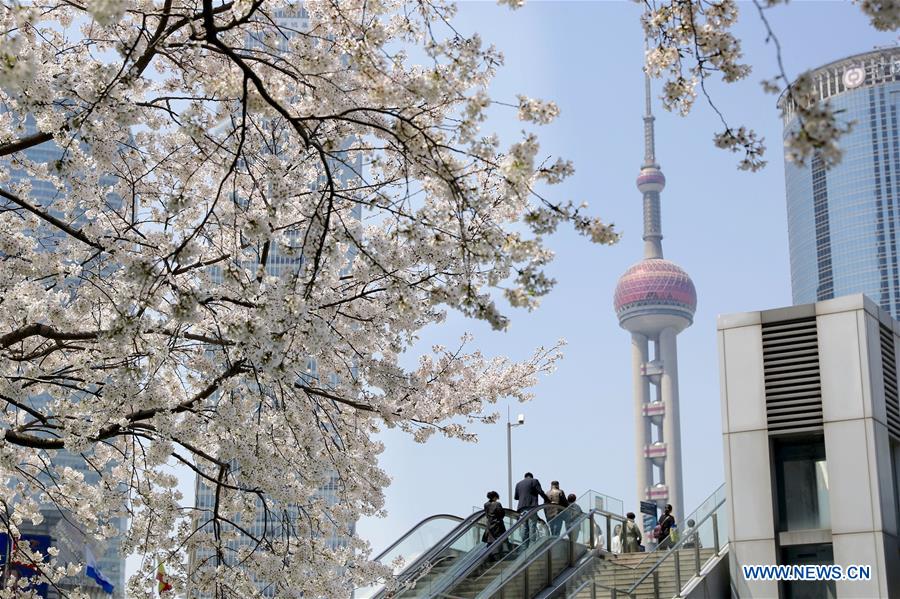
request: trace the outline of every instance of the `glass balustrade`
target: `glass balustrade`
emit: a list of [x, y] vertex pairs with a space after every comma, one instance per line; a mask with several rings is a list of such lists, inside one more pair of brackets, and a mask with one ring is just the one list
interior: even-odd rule
[[[486, 521], [483, 515], [480, 515], [466, 532], [429, 557], [426, 564], [420, 566], [421, 573], [405, 583], [394, 597], [405, 599], [415, 599], [434, 596], [469, 567], [486, 556], [488, 545], [484, 540]], [[513, 532], [510, 536], [513, 542], [520, 533], [516, 532], [515, 525], [519, 519], [519, 515], [509, 509], [504, 519], [505, 527]], [[502, 551], [502, 546], [495, 548], [496, 552]]]
[[[665, 598], [679, 595], [698, 573], [708, 567], [711, 561], [722, 555], [722, 551], [727, 545], [729, 536], [724, 484], [712, 494], [682, 522], [672, 549], [647, 555], [642, 553], [618, 555], [604, 551], [595, 552], [575, 563], [575, 567], [543, 592], [551, 599], [591, 597], [595, 599], [634, 597], [654, 597]], [[617, 523], [602, 513], [595, 513], [591, 515], [596, 527], [602, 529], [605, 521], [612, 527]]]
[[656, 554], [649, 563], [646, 559], [637, 565], [635, 572], [641, 576], [628, 587], [620, 589], [632, 594], [652, 593], [653, 597], [672, 597], [678, 595], [693, 577], [699, 575], [710, 561], [716, 558], [727, 544], [728, 534], [724, 484], [705, 501], [692, 516], [685, 523], [684, 529], [680, 531], [674, 545], [670, 550]]
[[[391, 567], [392, 573], [398, 575], [463, 523], [465, 519], [452, 515], [440, 514], [428, 518], [417, 524], [373, 560], [379, 564]], [[383, 581], [354, 591], [353, 599], [371, 599], [375, 597], [384, 585]]]
[[[408, 599], [416, 599], [439, 596], [452, 588], [454, 597], [481, 597], [488, 586], [503, 586], [522, 564], [541, 559], [541, 565], [530, 564], [522, 576], [531, 577], [530, 585], [546, 585], [565, 568], [584, 558], [593, 546], [609, 552], [614, 527], [625, 519], [621, 515], [623, 504], [619, 499], [590, 490], [582, 494], [572, 506], [561, 511], [559, 507], [543, 505], [529, 513], [529, 518], [516, 526], [519, 515], [509, 510], [505, 521], [509, 534], [500, 542], [490, 546], [482, 540], [485, 529], [484, 515], [477, 512], [468, 518], [465, 526], [459, 524], [461, 519], [450, 516], [433, 518], [422, 522], [375, 559], [391, 568], [396, 576], [388, 587], [383, 582], [355, 591], [354, 599], [380, 599], [386, 596]], [[454, 523], [460, 530], [453, 531]], [[559, 531], [555, 536], [551, 530]]]
[[[557, 513], [552, 509], [550, 518], [546, 518], [546, 505], [528, 513], [529, 524], [542, 525], [528, 532], [528, 526], [520, 525], [527, 533], [520, 536], [521, 542], [511, 551], [495, 563], [489, 565], [483, 571], [474, 573], [468, 580], [453, 589], [452, 596], [464, 599], [480, 599], [493, 596], [503, 588], [505, 596], [513, 597], [526, 589], [539, 590], [545, 587], [559, 574], [586, 554], [592, 546], [595, 536], [595, 528], [592, 524], [591, 514], [585, 514], [580, 505], [576, 504]], [[562, 532], [554, 536], [550, 531], [558, 529]]]

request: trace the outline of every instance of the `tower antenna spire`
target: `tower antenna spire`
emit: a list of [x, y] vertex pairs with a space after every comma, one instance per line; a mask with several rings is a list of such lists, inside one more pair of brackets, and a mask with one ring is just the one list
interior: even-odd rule
[[645, 114], [643, 118], [644, 124], [644, 167], [659, 166], [656, 164], [655, 151], [655, 137], [654, 124], [655, 118], [652, 113], [651, 84], [649, 74], [645, 72]]
[[[644, 72], [645, 111], [643, 118], [644, 128], [644, 158], [640, 173], [637, 179], [637, 186], [643, 197], [643, 222], [644, 258], [663, 258], [661, 219], [660, 194], [665, 185], [665, 178], [656, 161], [655, 148], [655, 132], [654, 128], [655, 118], [652, 112], [652, 101], [650, 77], [645, 65]], [[648, 44], [645, 39], [645, 53]]]

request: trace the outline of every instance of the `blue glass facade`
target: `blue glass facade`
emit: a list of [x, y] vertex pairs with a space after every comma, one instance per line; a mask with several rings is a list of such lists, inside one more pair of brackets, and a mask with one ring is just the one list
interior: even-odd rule
[[[802, 167], [787, 161], [785, 169], [792, 289], [794, 304], [804, 304], [862, 291], [896, 318], [900, 315], [900, 140], [900, 114], [900, 48], [865, 53], [836, 62], [812, 72], [821, 101], [830, 102], [843, 122], [853, 122], [853, 129], [839, 141], [844, 154], [842, 162], [828, 171], [816, 156]], [[785, 134], [799, 125], [789, 106], [785, 121]]]

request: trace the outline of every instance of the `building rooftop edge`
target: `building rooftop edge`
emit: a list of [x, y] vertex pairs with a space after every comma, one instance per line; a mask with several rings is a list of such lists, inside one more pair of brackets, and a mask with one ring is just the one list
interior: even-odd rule
[[[887, 54], [890, 55], [900, 55], [900, 44], [889, 47], [877, 48], [848, 56], [834, 60], [820, 66], [807, 69], [811, 77], [816, 77], [819, 73], [843, 66], [848, 66], [863, 61], [868, 57]], [[775, 106], [781, 107], [788, 89], [792, 85], [796, 82], [797, 76], [779, 93]]]
[[823, 65], [809, 69], [809, 72], [814, 75], [818, 71], [837, 67], [843, 63], [860, 61], [870, 56], [884, 54], [900, 54], [900, 45], [896, 45], [889, 47], [877, 48], [837, 59]]
[[725, 330], [749, 326], [756, 326], [768, 323], [854, 311], [864, 310], [900, 336], [900, 323], [891, 316], [889, 312], [883, 309], [867, 296], [861, 293], [856, 293], [813, 303], [774, 308], [758, 311], [721, 314], [717, 316], [717, 331]]

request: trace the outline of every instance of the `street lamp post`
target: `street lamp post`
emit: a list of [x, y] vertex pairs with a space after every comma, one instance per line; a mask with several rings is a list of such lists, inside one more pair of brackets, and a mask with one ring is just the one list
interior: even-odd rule
[[510, 420], [509, 408], [508, 407], [507, 422], [507, 433], [508, 467], [508, 507], [512, 509], [513, 496], [512, 485], [512, 465], [511, 442], [511, 428], [523, 425], [525, 422], [524, 414], [519, 414], [517, 417], [517, 421], [514, 425]]

